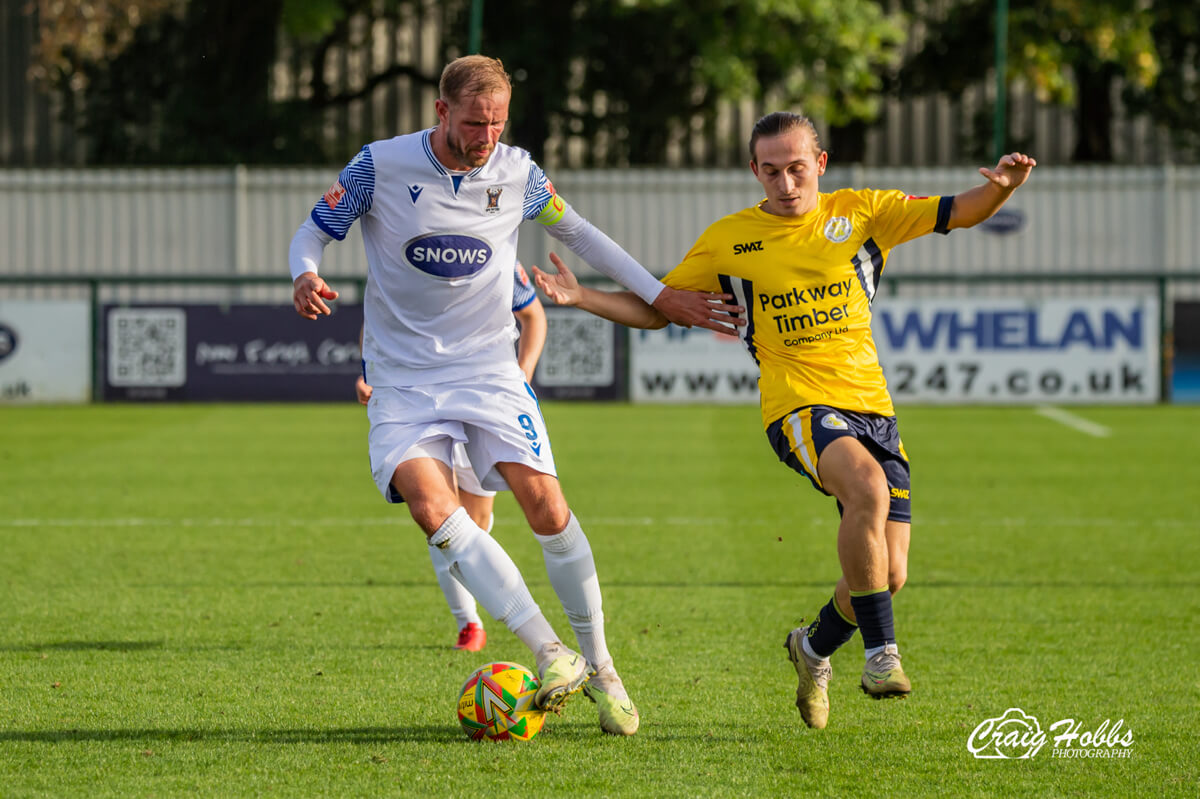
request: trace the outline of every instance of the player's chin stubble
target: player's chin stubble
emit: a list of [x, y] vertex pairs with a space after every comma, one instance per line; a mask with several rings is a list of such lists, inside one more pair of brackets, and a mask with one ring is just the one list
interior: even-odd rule
[[451, 136], [447, 134], [447, 146], [453, 156], [460, 164], [474, 168], [482, 166], [489, 160], [493, 148], [489, 148], [488, 152], [482, 156], [475, 156], [470, 153], [457, 141]]

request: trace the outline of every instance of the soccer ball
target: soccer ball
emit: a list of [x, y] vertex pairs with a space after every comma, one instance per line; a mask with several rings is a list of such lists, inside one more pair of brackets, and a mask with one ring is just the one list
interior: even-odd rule
[[534, 708], [533, 701], [540, 684], [536, 675], [523, 666], [510, 662], [494, 662], [477, 669], [465, 682], [460, 692], [457, 707], [458, 718], [464, 730], [472, 740], [530, 740], [542, 729], [546, 713]]

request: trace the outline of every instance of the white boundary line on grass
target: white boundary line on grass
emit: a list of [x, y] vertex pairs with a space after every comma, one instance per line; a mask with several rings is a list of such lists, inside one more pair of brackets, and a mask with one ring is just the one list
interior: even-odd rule
[[1085, 434], [1100, 438], [1108, 437], [1111, 433], [1110, 429], [1102, 425], [1095, 423], [1057, 407], [1051, 406], [1040, 406], [1034, 411], [1038, 414]]

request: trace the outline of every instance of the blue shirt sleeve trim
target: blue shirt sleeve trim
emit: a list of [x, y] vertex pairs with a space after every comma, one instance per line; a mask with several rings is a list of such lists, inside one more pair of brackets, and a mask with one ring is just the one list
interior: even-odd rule
[[950, 219], [954, 197], [954, 195], [941, 197], [938, 205], [937, 218], [934, 229], [934, 232], [945, 235], [950, 232], [948, 226]]
[[343, 240], [356, 219], [369, 211], [372, 207], [376, 176], [370, 149], [368, 144], [340, 172], [336, 185], [331, 190], [339, 187], [340, 194], [332, 195], [327, 192], [313, 207], [312, 216], [318, 227], [337, 240]]
[[544, 172], [536, 163], [531, 161], [530, 167], [523, 199], [523, 218], [529, 220], [535, 219], [552, 199], [554, 195], [549, 188], [549, 182]]
[[336, 240], [341, 241], [345, 239], [347, 232], [340, 233], [327, 225], [317, 213], [317, 207], [314, 207], [310, 215], [315, 224], [324, 232]]

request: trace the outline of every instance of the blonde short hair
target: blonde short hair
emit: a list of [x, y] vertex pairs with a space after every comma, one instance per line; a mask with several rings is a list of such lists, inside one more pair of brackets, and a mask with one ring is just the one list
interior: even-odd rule
[[439, 90], [441, 98], [448, 103], [453, 103], [467, 96], [472, 96], [502, 91], [511, 93], [511, 79], [500, 60], [480, 55], [467, 55], [454, 60], [444, 68], [439, 83]]

